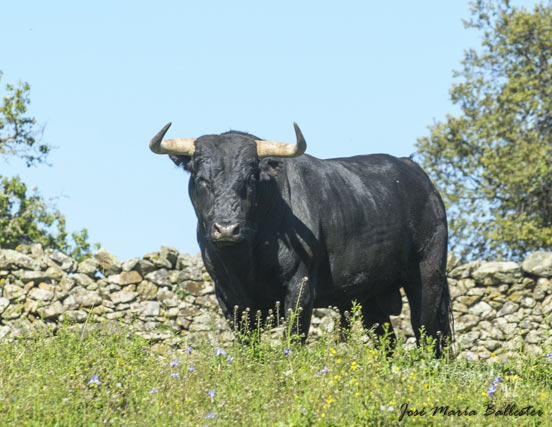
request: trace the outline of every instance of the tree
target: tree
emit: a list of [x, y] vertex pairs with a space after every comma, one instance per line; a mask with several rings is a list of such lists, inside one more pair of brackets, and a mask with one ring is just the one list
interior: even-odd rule
[[465, 258], [480, 257], [502, 259], [506, 258], [521, 259], [529, 250], [552, 249], [552, 4], [537, 4], [532, 11], [511, 6], [509, 0], [477, 0], [471, 4], [471, 19], [463, 24], [468, 28], [474, 28], [482, 33], [481, 48], [465, 50], [462, 70], [453, 73], [460, 81], [452, 86], [450, 93], [452, 102], [461, 108], [460, 116], [447, 115], [445, 120], [429, 127], [430, 135], [419, 139], [416, 144], [424, 166], [441, 191], [448, 212], [451, 247]]
[[[72, 233], [72, 243], [68, 238], [68, 234], [66, 230], [66, 219], [57, 209], [48, 205], [36, 191], [29, 195], [27, 187], [19, 177], [9, 178], [0, 176], [0, 248], [14, 248], [21, 244], [41, 243], [45, 247], [58, 249], [78, 259], [82, 259], [90, 254], [90, 245], [86, 228], [77, 233]], [[46, 158], [51, 149], [50, 145], [38, 143], [37, 137], [42, 133], [36, 130], [36, 119], [25, 115], [30, 101], [30, 86], [26, 83], [21, 83], [16, 86], [10, 84], [6, 86], [6, 94], [0, 107], [0, 154], [7, 156], [11, 155], [23, 159], [28, 167], [47, 162]]]

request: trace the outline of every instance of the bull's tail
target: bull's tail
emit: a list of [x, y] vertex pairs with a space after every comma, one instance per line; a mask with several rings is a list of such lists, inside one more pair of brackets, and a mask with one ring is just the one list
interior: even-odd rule
[[454, 321], [452, 309], [452, 303], [447, 279], [443, 280], [443, 288], [441, 291], [441, 297], [439, 302], [438, 323], [438, 329], [440, 332], [440, 342], [439, 344], [440, 350], [445, 351], [451, 356], [454, 354], [453, 350], [454, 336]]

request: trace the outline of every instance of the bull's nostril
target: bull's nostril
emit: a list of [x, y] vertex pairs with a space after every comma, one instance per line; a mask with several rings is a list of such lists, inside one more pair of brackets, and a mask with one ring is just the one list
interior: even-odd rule
[[239, 224], [223, 225], [219, 223], [213, 223], [213, 233], [214, 237], [218, 240], [233, 239], [239, 235]]

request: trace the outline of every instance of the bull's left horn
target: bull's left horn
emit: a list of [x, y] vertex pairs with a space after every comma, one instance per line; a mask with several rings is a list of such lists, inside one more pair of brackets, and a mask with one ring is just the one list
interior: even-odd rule
[[289, 157], [287, 158], [297, 157], [303, 154], [306, 150], [306, 142], [297, 124], [294, 121], [294, 126], [296, 135], [297, 143], [296, 145], [287, 143], [268, 141], [260, 140], [256, 140], [257, 148], [257, 153], [259, 157]]
[[171, 125], [170, 122], [162, 128], [150, 141], [149, 146], [152, 151], [157, 154], [183, 155], [192, 156], [195, 149], [195, 138], [178, 138], [163, 140], [165, 134]]

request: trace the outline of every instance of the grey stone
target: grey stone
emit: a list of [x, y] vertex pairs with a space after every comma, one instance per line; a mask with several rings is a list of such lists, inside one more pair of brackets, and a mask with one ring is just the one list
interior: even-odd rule
[[128, 272], [134, 270], [138, 264], [140, 260], [139, 258], [135, 257], [122, 263], [122, 270]]
[[86, 307], [92, 307], [101, 304], [102, 300], [100, 296], [96, 292], [90, 291], [79, 286], [75, 288], [71, 291], [70, 297], [73, 297], [74, 302], [77, 306]]
[[472, 276], [477, 282], [482, 283], [489, 284], [508, 283], [513, 284], [522, 277], [521, 266], [514, 262], [482, 262], [479, 267], [472, 272]]
[[138, 293], [130, 291], [123, 290], [121, 291], [112, 293], [111, 296], [111, 301], [115, 304], [127, 303], [132, 301], [137, 298]]
[[60, 320], [63, 321], [75, 322], [80, 323], [85, 322], [88, 316], [88, 315], [85, 311], [81, 310], [71, 310], [67, 311], [64, 311], [60, 316]]
[[100, 266], [98, 261], [95, 258], [91, 257], [79, 263], [77, 267], [77, 272], [80, 273], [85, 274], [89, 276], [94, 277], [99, 270]]
[[30, 270], [40, 270], [41, 268], [40, 262], [38, 262], [29, 256], [10, 249], [0, 249], [0, 269], [7, 269], [12, 270], [16, 268], [22, 268]]
[[42, 307], [37, 310], [38, 313], [42, 318], [47, 319], [53, 318], [57, 317], [64, 312], [64, 308], [61, 302], [57, 301], [56, 301], [51, 304]]
[[137, 290], [137, 291], [141, 296], [141, 297], [145, 299], [149, 299], [154, 298], [157, 293], [158, 289], [158, 287], [152, 283], [148, 281], [143, 281], [138, 285]]
[[544, 338], [543, 334], [540, 333], [534, 330], [532, 330], [526, 335], [525, 339], [528, 343], [533, 344], [538, 344], [542, 342]]
[[176, 267], [177, 261], [179, 255], [179, 251], [176, 249], [168, 246], [162, 245], [161, 248], [160, 252], [160, 256], [166, 259], [170, 262], [172, 268]]
[[147, 274], [145, 277], [145, 279], [157, 285], [162, 286], [170, 286], [171, 284], [170, 282], [168, 270], [167, 270], [163, 268], [158, 270], [157, 270]]
[[142, 278], [138, 272], [134, 271], [126, 272], [124, 271], [119, 274], [109, 276], [106, 280], [110, 283], [122, 285], [126, 285], [136, 283], [140, 283], [142, 280]]
[[6, 298], [10, 300], [18, 300], [24, 297], [26, 293], [25, 292], [22, 286], [14, 285], [16, 284], [8, 284], [4, 286], [3, 295]]
[[98, 261], [100, 270], [105, 276], [121, 273], [122, 268], [121, 264], [117, 257], [111, 254], [103, 248], [94, 254], [94, 258]]
[[68, 277], [63, 277], [59, 284], [62, 292], [67, 293], [76, 285], [76, 281]]
[[2, 318], [8, 320], [10, 320], [15, 319], [20, 317], [23, 311], [23, 304], [10, 304], [4, 311], [2, 314]]
[[139, 310], [138, 308], [139, 315], [147, 317], [159, 316], [160, 312], [160, 303], [157, 301], [142, 301], [139, 305]]
[[523, 270], [530, 274], [543, 277], [552, 277], [552, 252], [538, 251], [533, 253], [532, 253], [523, 261], [522, 266]]
[[478, 331], [470, 331], [462, 336], [461, 340], [462, 344], [466, 347], [472, 347], [476, 342], [480, 336], [480, 332]]
[[46, 249], [45, 254], [58, 265], [63, 271], [68, 272], [73, 272], [76, 270], [77, 264], [72, 258], [55, 249]]
[[0, 313], [1, 315], [6, 308], [7, 308], [10, 303], [9, 299], [2, 297], [0, 297]]
[[502, 317], [503, 316], [517, 312], [519, 308], [519, 304], [516, 303], [511, 301], [507, 301], [504, 305], [498, 312], [498, 316]]
[[143, 256], [144, 259], [151, 262], [152, 263], [157, 267], [161, 268], [172, 269], [173, 268], [173, 264], [166, 258], [161, 254], [158, 252], [152, 252], [154, 253], [149, 253]]
[[35, 300], [44, 301], [48, 301], [52, 300], [54, 296], [54, 292], [44, 289], [36, 288], [32, 288], [28, 295], [31, 298]]
[[97, 283], [87, 275], [85, 274], [80, 273], [76, 273], [72, 275], [72, 279], [75, 280], [76, 284], [83, 287], [87, 288], [92, 287]]
[[485, 302], [484, 301], [480, 301], [468, 310], [472, 314], [473, 314], [477, 316], [482, 316], [488, 312], [493, 310], [491, 306]]
[[148, 273], [154, 272], [156, 270], [156, 266], [153, 263], [146, 260], [139, 260], [137, 264], [135, 265], [134, 270], [138, 272], [142, 277], [146, 277]]

